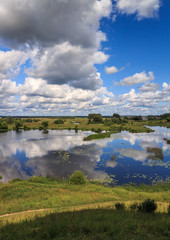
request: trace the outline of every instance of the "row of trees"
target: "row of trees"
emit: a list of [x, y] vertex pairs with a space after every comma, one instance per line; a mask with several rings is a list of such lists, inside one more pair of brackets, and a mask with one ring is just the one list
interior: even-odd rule
[[[101, 114], [89, 114], [88, 117], [88, 121], [89, 125], [91, 123], [103, 123], [103, 119]], [[118, 115], [120, 114], [114, 113], [111, 119], [113, 121], [111, 122], [120, 123], [122, 120], [120, 115]], [[107, 118], [104, 120], [107, 121]]]

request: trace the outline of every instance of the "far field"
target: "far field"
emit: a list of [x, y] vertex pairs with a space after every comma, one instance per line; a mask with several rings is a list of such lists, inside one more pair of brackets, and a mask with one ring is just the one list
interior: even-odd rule
[[[61, 130], [66, 129], [78, 131], [79, 130], [87, 131], [91, 131], [96, 133], [95, 135], [93, 134], [86, 138], [85, 140], [99, 139], [100, 138], [111, 137], [109, 136], [113, 133], [121, 132], [119, 131], [124, 130], [134, 133], [143, 132], [151, 132], [152, 130], [145, 126], [159, 126], [170, 127], [170, 122], [165, 119], [161, 120], [149, 120], [151, 121], [145, 120], [138, 121], [127, 119], [121, 118], [121, 121], [114, 122], [113, 123], [112, 118], [104, 118], [102, 119], [102, 123], [96, 123], [90, 122], [89, 124], [89, 121], [87, 117], [68, 117], [63, 118], [47, 117], [42, 118], [36, 117], [37, 118], [33, 117], [34, 118], [24, 118], [14, 119], [13, 122], [8, 124], [8, 130], [11, 130], [15, 128], [15, 122], [18, 121], [22, 124], [21, 125], [20, 129], [26, 130], [35, 129], [41, 129], [43, 125], [43, 121], [47, 123], [46, 129], [52, 129]], [[61, 123], [55, 123], [56, 120], [60, 120], [63, 122]]]

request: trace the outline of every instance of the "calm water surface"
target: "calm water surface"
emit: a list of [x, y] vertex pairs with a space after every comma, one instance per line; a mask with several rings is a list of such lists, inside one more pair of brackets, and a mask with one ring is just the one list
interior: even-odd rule
[[50, 176], [67, 177], [72, 174], [75, 170], [83, 170], [89, 179], [104, 179], [108, 176], [112, 178], [115, 183], [122, 184], [133, 182], [138, 184], [143, 183], [150, 184], [154, 181], [165, 180], [170, 179], [170, 129], [159, 127], [151, 127], [156, 131], [152, 133], [139, 133], [135, 134], [124, 131], [120, 133], [112, 135], [111, 138], [86, 142], [82, 138], [92, 133], [80, 131], [76, 133], [73, 131], [64, 130], [60, 131], [54, 130], [50, 130], [48, 134], [44, 134], [37, 130], [17, 133], [14, 131], [0, 134], [0, 175], [2, 175], [2, 181], [5, 182], [15, 178], [27, 179], [31, 176]]

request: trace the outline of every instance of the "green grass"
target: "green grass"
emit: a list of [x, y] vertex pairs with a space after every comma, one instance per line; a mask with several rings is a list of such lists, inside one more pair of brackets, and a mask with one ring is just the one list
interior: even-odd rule
[[34, 209], [53, 208], [58, 209], [75, 206], [82, 206], [88, 204], [92, 204], [97, 207], [99, 203], [122, 201], [128, 204], [135, 201], [142, 201], [148, 198], [154, 199], [161, 204], [158, 210], [162, 212], [166, 211], [167, 207], [167, 203], [170, 202], [170, 183], [163, 184], [158, 186], [151, 186], [151, 187], [143, 185], [141, 187], [133, 186], [116, 186], [112, 187], [104, 186], [98, 183], [89, 183], [82, 185], [76, 185], [68, 183], [68, 181], [58, 181], [50, 178], [38, 177], [34, 177], [30, 180], [14, 181], [4, 184], [0, 184], [0, 215], [11, 213], [24, 211]]
[[105, 209], [91, 210], [87, 210], [54, 214], [50, 214], [43, 217], [36, 217], [30, 220], [25, 220], [18, 223], [7, 223], [0, 228], [0, 239], [7, 240], [46, 240], [52, 240], [50, 239], [57, 240], [130, 240], [168, 240], [170, 236], [170, 216], [167, 214], [146, 214], [133, 211], [125, 211], [109, 209]]
[[[104, 133], [99, 133], [90, 135], [84, 138], [84, 141], [88, 141], [98, 139], [109, 138], [111, 136], [112, 132], [108, 132]], [[117, 132], [119, 132], [118, 130]]]
[[[33, 177], [29, 180], [22, 180], [16, 179], [5, 184], [0, 184], [0, 239], [5, 240], [30, 240], [53, 239], [64, 240], [79, 239], [84, 240], [89, 239], [96, 240], [115, 239], [124, 240], [129, 239], [133, 240], [142, 239], [155, 240], [159, 239], [164, 240], [169, 239], [170, 229], [170, 216], [167, 212], [170, 200], [170, 183], [163, 183], [159, 185], [151, 185], [153, 186], [143, 185], [137, 186], [132, 184], [123, 186], [106, 186], [95, 181], [80, 185], [69, 183], [67, 179], [63, 181], [50, 178], [40, 177]], [[134, 211], [130, 211], [130, 205], [134, 203], [139, 203], [149, 198], [155, 200], [158, 206], [156, 214], [146, 214]], [[115, 210], [115, 205], [118, 201], [126, 206], [126, 211]], [[10, 214], [12, 215], [2, 216], [5, 214]]]

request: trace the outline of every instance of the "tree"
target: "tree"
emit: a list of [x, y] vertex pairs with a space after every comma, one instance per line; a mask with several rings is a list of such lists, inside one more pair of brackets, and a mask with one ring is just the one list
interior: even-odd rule
[[121, 116], [119, 114], [115, 113], [114, 113], [112, 118], [112, 122], [120, 124], [118, 123], [121, 123]]
[[116, 118], [121, 119], [121, 116], [119, 114], [115, 113], [113, 114], [113, 118]]
[[22, 125], [21, 121], [17, 120], [15, 122], [15, 130], [18, 131], [21, 129]]
[[89, 123], [93, 122], [91, 123], [102, 123], [103, 119], [102, 120], [102, 115], [100, 114], [90, 114], [88, 115]]
[[133, 115], [132, 120], [138, 121], [141, 121], [142, 120], [142, 116], [138, 115], [140, 116], [134, 116]]
[[8, 124], [13, 124], [14, 123], [14, 119], [12, 117], [8, 116], [6, 120]]

